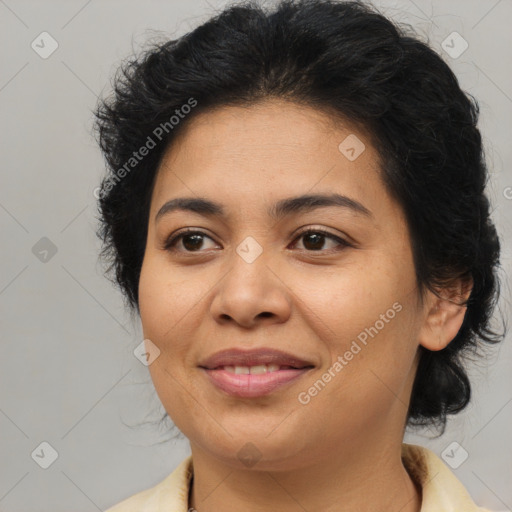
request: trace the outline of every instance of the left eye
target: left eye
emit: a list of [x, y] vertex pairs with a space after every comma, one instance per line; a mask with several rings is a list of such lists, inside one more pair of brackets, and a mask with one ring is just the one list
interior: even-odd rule
[[[296, 246], [296, 242], [302, 238], [304, 239], [303, 244], [305, 251], [319, 251], [324, 249], [325, 240], [330, 240], [334, 242], [342, 248], [350, 246], [349, 243], [341, 238], [321, 229], [310, 229], [299, 234], [291, 244]], [[177, 235], [170, 237], [165, 243], [163, 249], [170, 251], [182, 251], [176, 248], [177, 243], [181, 241], [182, 245], [187, 253], [197, 252], [201, 249], [205, 238], [214, 241], [205, 232], [194, 230], [188, 230]]]
[[326, 239], [337, 242], [338, 246], [346, 247], [350, 245], [349, 243], [342, 239], [324, 230], [320, 229], [311, 229], [300, 233], [295, 240], [299, 240], [304, 237], [303, 245], [306, 250], [318, 251], [322, 249], [324, 245]]

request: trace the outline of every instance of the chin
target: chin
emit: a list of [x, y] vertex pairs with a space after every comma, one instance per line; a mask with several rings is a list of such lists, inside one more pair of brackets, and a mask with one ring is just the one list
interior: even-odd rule
[[224, 430], [220, 427], [206, 432], [195, 432], [191, 438], [191, 445], [195, 445], [210, 456], [222, 461], [226, 465], [237, 469], [272, 470], [286, 470], [306, 465], [306, 460], [311, 458], [319, 441], [316, 437], [308, 442], [304, 437], [304, 428], [300, 428], [300, 433], [294, 429], [286, 428], [284, 424], [287, 420], [286, 414], [280, 417], [281, 425], [273, 421], [256, 423], [248, 418], [245, 422], [238, 418], [237, 427]]

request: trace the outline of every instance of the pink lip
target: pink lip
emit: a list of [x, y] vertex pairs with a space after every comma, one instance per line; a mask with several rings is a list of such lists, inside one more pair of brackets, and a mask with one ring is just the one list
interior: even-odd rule
[[[248, 350], [235, 348], [220, 351], [202, 361], [198, 366], [205, 372], [211, 383], [221, 390], [230, 395], [238, 397], [256, 397], [266, 395], [283, 386], [299, 378], [316, 365], [311, 362], [289, 353], [270, 348], [264, 348]], [[234, 374], [225, 370], [224, 366], [243, 366], [250, 367], [259, 365], [277, 365], [281, 368], [277, 371], [260, 374]]]
[[215, 369], [209, 369], [203, 368], [210, 381], [217, 387], [228, 394], [237, 397], [252, 398], [266, 395], [298, 378], [309, 371], [310, 367], [297, 369], [283, 369], [273, 372], [269, 372], [262, 374], [236, 374], [230, 373], [221, 368]]
[[200, 367], [211, 370], [226, 366], [253, 366], [267, 364], [265, 365], [273, 364], [281, 366], [287, 366], [297, 369], [314, 366], [313, 363], [288, 353], [278, 350], [270, 348], [266, 348], [247, 350], [243, 350], [236, 348], [219, 351], [198, 364]]

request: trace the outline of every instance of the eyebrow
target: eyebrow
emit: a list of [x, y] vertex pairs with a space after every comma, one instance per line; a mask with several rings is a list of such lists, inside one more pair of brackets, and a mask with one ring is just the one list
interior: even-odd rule
[[[323, 207], [330, 207], [334, 206], [350, 210], [355, 213], [369, 218], [373, 218], [371, 211], [358, 201], [343, 195], [334, 193], [332, 194], [309, 194], [283, 199], [271, 206], [267, 212], [270, 217], [276, 220], [280, 219], [294, 213], [305, 213]], [[178, 210], [191, 212], [210, 217], [216, 216], [226, 218], [227, 216], [225, 209], [221, 204], [202, 197], [183, 197], [173, 199], [168, 201], [160, 208], [155, 217], [155, 222], [165, 215]]]

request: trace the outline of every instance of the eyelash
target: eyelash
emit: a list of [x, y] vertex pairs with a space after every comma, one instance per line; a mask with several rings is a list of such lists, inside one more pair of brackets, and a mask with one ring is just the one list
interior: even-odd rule
[[[162, 249], [172, 252], [183, 252], [178, 250], [174, 247], [177, 242], [187, 235], [195, 234], [204, 236], [213, 240], [210, 236], [203, 232], [192, 228], [189, 228], [175, 235], [171, 235], [165, 242]], [[334, 249], [335, 252], [340, 251], [347, 247], [353, 246], [345, 240], [321, 228], [310, 228], [299, 233], [296, 237], [293, 242], [294, 243], [304, 236], [312, 233], [324, 235], [327, 238], [334, 240], [339, 243], [342, 247], [341, 249]], [[328, 253], [334, 250], [311, 250], [303, 249], [303, 251], [310, 253]], [[197, 254], [204, 251], [182, 251], [188, 254]]]

